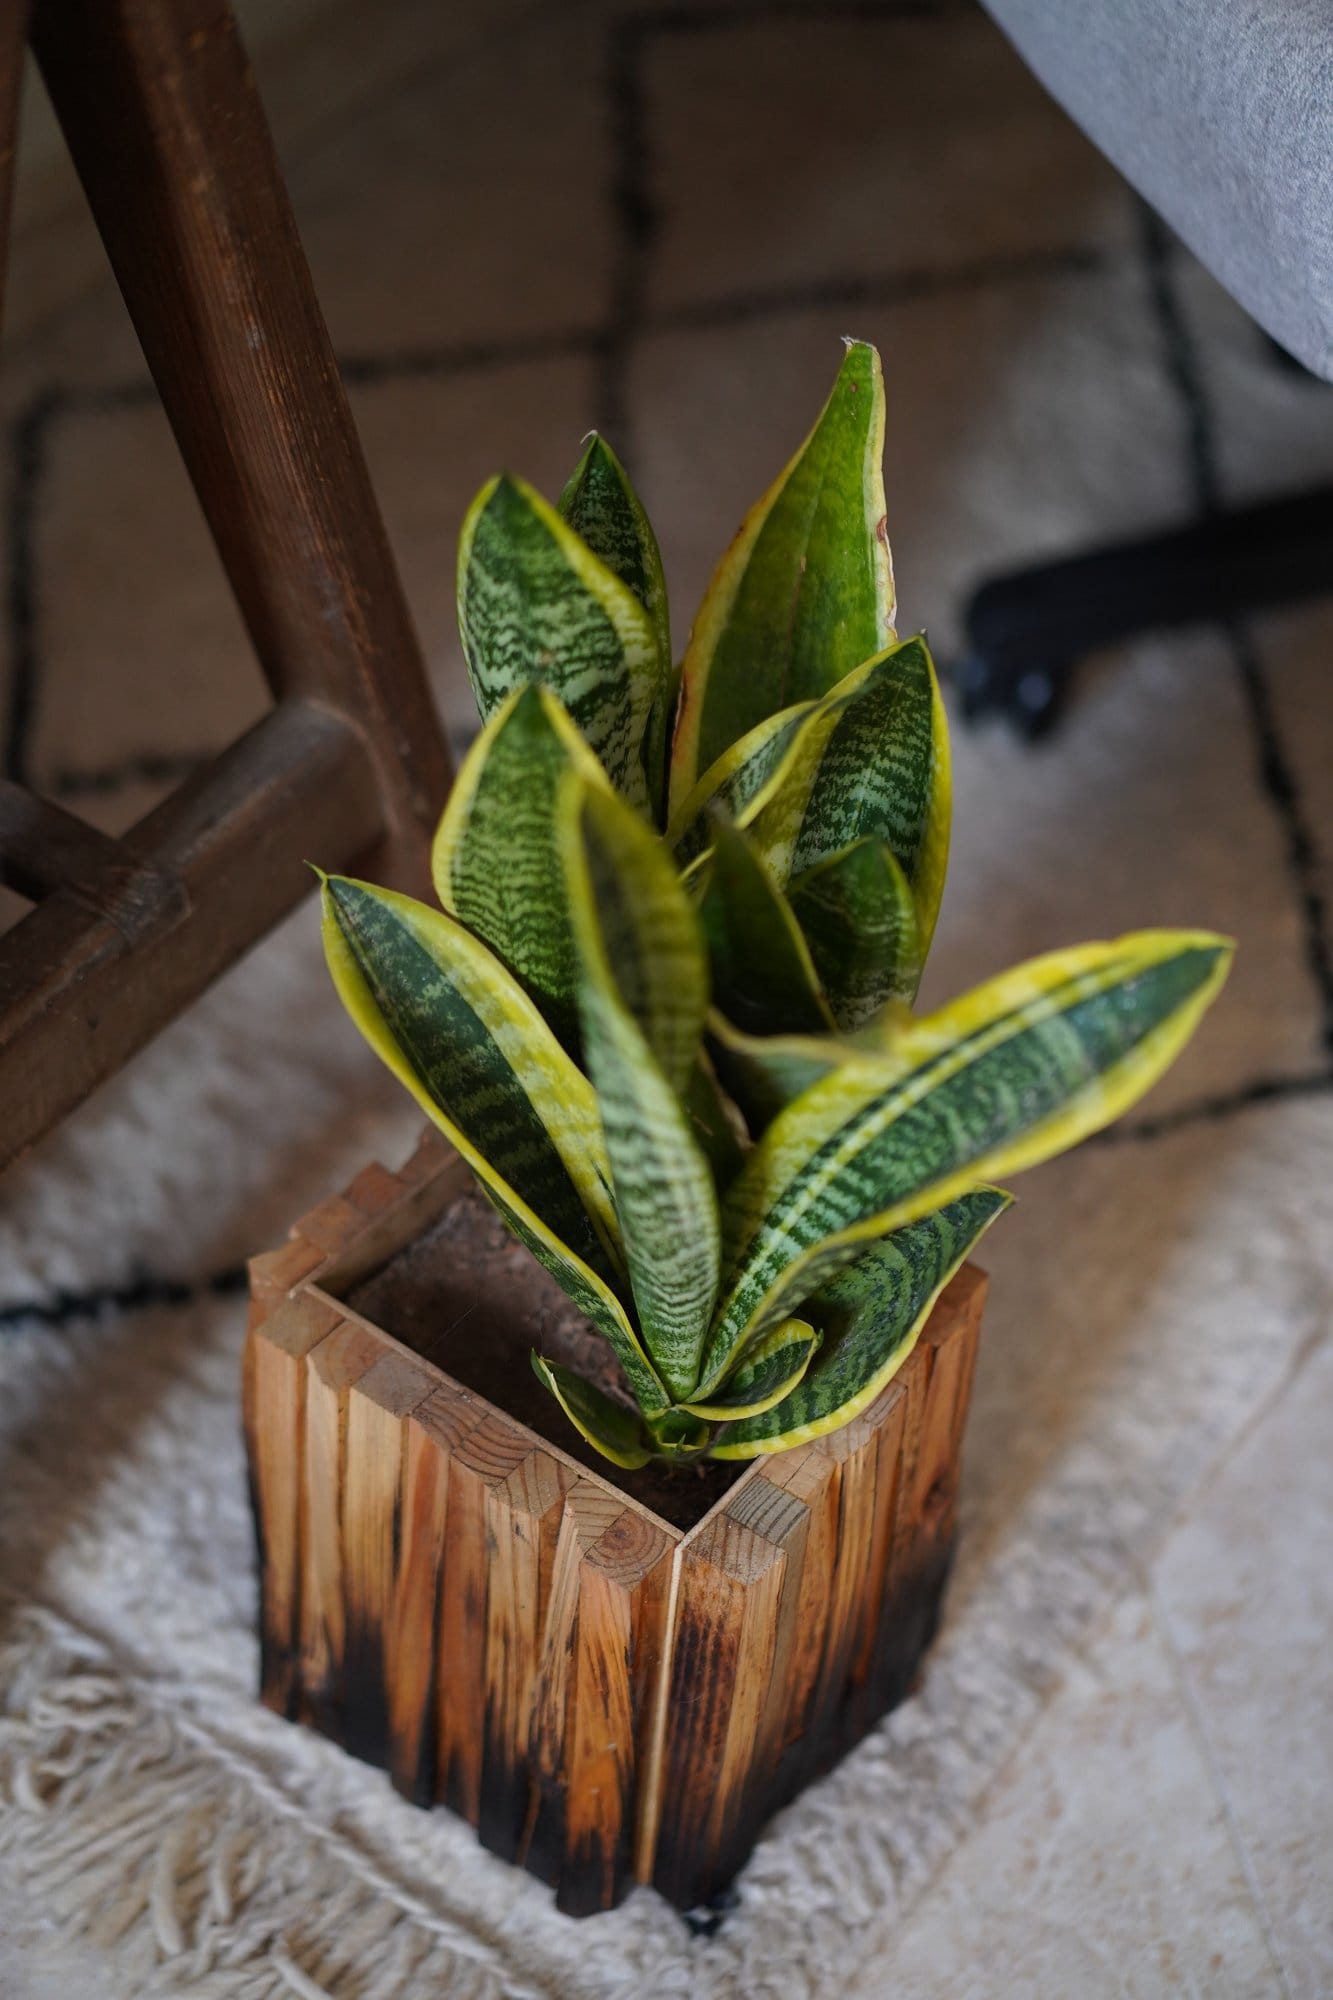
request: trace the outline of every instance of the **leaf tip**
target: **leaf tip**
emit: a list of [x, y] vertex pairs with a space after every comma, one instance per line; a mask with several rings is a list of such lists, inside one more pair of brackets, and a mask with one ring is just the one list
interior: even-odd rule
[[[873, 381], [878, 378], [882, 371], [881, 357], [877, 348], [873, 343], [859, 337], [846, 334], [840, 337], [845, 351], [839, 374], [845, 375], [852, 371], [868, 370], [869, 378]], [[852, 388], [860, 387], [858, 383], [852, 382]]]

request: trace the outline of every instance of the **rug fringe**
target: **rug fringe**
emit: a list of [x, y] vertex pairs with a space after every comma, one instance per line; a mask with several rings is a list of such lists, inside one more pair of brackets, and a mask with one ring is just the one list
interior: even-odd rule
[[115, 1948], [117, 1972], [137, 2000], [188, 1992], [219, 2000], [400, 2000], [410, 1991], [473, 2000], [541, 1992], [513, 1982], [481, 1940], [449, 1931], [437, 1916], [395, 1895], [346, 1840], [331, 1837], [319, 1846], [293, 1838], [291, 1817], [275, 1811], [247, 1768], [231, 1768], [225, 1746], [212, 1745], [209, 1756], [176, 1719], [152, 1710], [116, 1672], [107, 1649], [47, 1611], [29, 1606], [14, 1622], [0, 1651], [0, 1863], [46, 1922], [99, 1957]]

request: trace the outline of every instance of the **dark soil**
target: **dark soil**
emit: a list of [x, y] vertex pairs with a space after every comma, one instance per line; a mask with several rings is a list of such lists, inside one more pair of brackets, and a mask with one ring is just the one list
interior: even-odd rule
[[635, 1472], [621, 1471], [584, 1442], [530, 1368], [531, 1349], [576, 1370], [611, 1397], [633, 1409], [633, 1401], [610, 1346], [525, 1249], [513, 1239], [479, 1192], [471, 1189], [448, 1208], [435, 1224], [349, 1294], [348, 1304], [403, 1343], [683, 1531], [695, 1525], [744, 1470], [744, 1465], [707, 1462], [676, 1466], [655, 1462]]

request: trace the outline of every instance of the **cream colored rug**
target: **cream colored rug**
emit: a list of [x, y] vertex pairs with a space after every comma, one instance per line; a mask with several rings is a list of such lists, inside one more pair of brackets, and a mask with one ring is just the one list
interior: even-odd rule
[[[240, 2000], [413, 2000], [423, 1995], [792, 1997], [895, 1990], [898, 1945], [1056, 1696], [1189, 1508], [1326, 1339], [1333, 1293], [1333, 968], [1325, 864], [1333, 834], [1333, 616], [1327, 608], [1140, 643], [1089, 665], [1062, 734], [1035, 753], [995, 729], [956, 735], [958, 830], [931, 984], [935, 997], [1044, 947], [1160, 921], [1222, 928], [1242, 944], [1231, 986], [1181, 1067], [1118, 1137], [1031, 1176], [986, 1250], [995, 1280], [966, 1458], [962, 1548], [947, 1621], [920, 1695], [768, 1830], [727, 1913], [689, 1925], [646, 1891], [613, 1915], [575, 1926], [443, 1813], [414, 1812], [376, 1775], [255, 1706], [254, 1582], [238, 1423], [239, 1263], [373, 1154], [395, 1163], [417, 1124], [339, 1015], [305, 908], [8, 1179], [0, 1237], [0, 1994], [82, 2000], [193, 1994]], [[1211, 488], [1247, 496], [1330, 476], [1333, 392], [1280, 368], [1251, 324], [1146, 219], [978, 14], [947, 4], [434, 9], [405, 3], [381, 14], [371, 89], [348, 109], [368, 27], [354, 8], [280, 78], [290, 180], [445, 714], [460, 733], [471, 714], [451, 616], [452, 544], [470, 492], [501, 463], [555, 489], [594, 421], [630, 454], [663, 542], [681, 637], [709, 563], [809, 421], [850, 331], [882, 345], [890, 398], [887, 480], [904, 630], [923, 623], [947, 660], [968, 586], [986, 569], [1193, 516]], [[263, 695], [118, 302], [101, 288], [7, 359], [5, 700], [19, 721], [8, 768], [113, 829], [258, 711]], [[1297, 1994], [1333, 1990], [1333, 1947], [1308, 1884], [1328, 1840], [1307, 1809], [1276, 1858], [1238, 1813], [1239, 1890], [1223, 1949], [1166, 1870], [1165, 1915], [1126, 1906], [1118, 1963], [1096, 1961], [1079, 1992]], [[1068, 1994], [1073, 1985], [987, 1965], [983, 1939], [970, 1992]], [[1186, 1924], [1177, 1978], [1137, 1953], [1147, 1922]]]

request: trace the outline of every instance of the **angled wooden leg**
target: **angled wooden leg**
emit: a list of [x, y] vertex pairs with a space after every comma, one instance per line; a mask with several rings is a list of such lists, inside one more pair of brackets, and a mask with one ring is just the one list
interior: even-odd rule
[[[450, 765], [412, 626], [242, 45], [223, 0], [34, 0], [30, 36], [185, 462], [277, 705], [271, 714], [116, 842], [99, 841], [44, 802], [12, 791], [0, 811], [0, 877], [39, 897], [39, 907], [0, 939], [0, 1167], [51, 1128], [310, 891], [306, 857], [333, 869], [353, 867], [425, 891], [429, 837], [449, 786]], [[6, 214], [24, 5], [0, 6], [0, 231]]]
[[0, 320], [3, 316], [4, 291], [17, 143], [19, 102], [28, 13], [26, 0], [8, 0], [8, 4], [0, 9]]
[[316, 698], [354, 719], [374, 758], [390, 838], [415, 859], [448, 789], [449, 766], [416, 641], [250, 69], [232, 14], [219, 0], [36, 0], [32, 42], [127, 305], [264, 671], [279, 696]]

